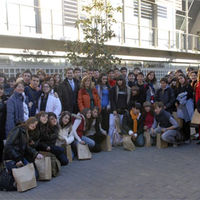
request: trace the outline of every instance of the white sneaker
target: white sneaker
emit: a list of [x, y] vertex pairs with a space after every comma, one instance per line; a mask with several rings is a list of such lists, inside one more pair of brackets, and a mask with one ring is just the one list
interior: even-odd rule
[[191, 140], [190, 142], [190, 138], [189, 140], [185, 140], [184, 143], [186, 144], [190, 144]]

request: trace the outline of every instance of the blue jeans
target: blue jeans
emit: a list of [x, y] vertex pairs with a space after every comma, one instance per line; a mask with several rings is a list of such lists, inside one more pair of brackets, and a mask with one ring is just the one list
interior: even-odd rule
[[89, 138], [89, 137], [84, 136], [83, 135], [81, 139], [87, 144], [88, 144], [89, 147], [92, 148], [95, 146], [95, 141]]
[[67, 155], [66, 157], [65, 151], [63, 147], [55, 146], [53, 146], [53, 145], [49, 147], [51, 148], [50, 152], [54, 154], [59, 161], [60, 161], [61, 165], [67, 165], [69, 161], [68, 160]]
[[[12, 161], [5, 162], [6, 167], [9, 173], [10, 172], [12, 175], [12, 169], [14, 168], [18, 168], [16, 165], [16, 161], [10, 160]], [[39, 174], [36, 167], [35, 168], [35, 164], [34, 163], [35, 171], [35, 175], [37, 180], [39, 178]], [[30, 163], [24, 158], [22, 161], [24, 165], [24, 166]]]

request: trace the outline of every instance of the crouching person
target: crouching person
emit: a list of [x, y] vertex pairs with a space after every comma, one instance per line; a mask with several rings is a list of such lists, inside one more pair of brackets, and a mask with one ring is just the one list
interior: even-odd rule
[[68, 164], [68, 160], [66, 154], [65, 156], [65, 151], [63, 147], [56, 146], [56, 141], [58, 138], [59, 128], [57, 122], [57, 117], [54, 113], [50, 112], [49, 114], [48, 112], [48, 119], [47, 130], [43, 132], [41, 132], [40, 141], [38, 145], [39, 146], [41, 151], [46, 151], [54, 154], [59, 161], [60, 161], [61, 165], [66, 165]]
[[132, 104], [130, 108], [131, 108], [130, 111], [126, 111], [126, 112], [123, 117], [122, 124], [122, 134], [126, 135], [130, 135], [132, 141], [136, 146], [143, 147], [145, 142], [144, 139], [143, 132], [144, 134], [143, 126], [144, 128], [143, 121], [144, 121], [142, 116], [141, 113], [141, 104], [139, 103], [135, 103], [133, 104]]
[[20, 125], [11, 130], [6, 141], [6, 142], [3, 154], [4, 159], [6, 167], [7, 168], [9, 172], [11, 172], [13, 167], [14, 168], [21, 167], [28, 164], [29, 162], [33, 162], [36, 159], [40, 159], [44, 157], [40, 154], [33, 148], [29, 146], [29, 139], [28, 132], [30, 131], [34, 131], [36, 128], [38, 121], [35, 117], [30, 117], [25, 123], [25, 124]]
[[150, 133], [152, 137], [156, 137], [156, 134], [162, 134], [161, 137], [162, 140], [168, 143], [175, 144], [176, 146], [177, 142], [177, 139], [179, 139], [180, 135], [179, 129], [178, 131], [179, 126], [175, 119], [174, 119], [170, 113], [165, 110], [164, 109], [164, 104], [161, 102], [156, 102], [154, 105], [155, 116], [154, 121], [154, 122], [150, 131]]

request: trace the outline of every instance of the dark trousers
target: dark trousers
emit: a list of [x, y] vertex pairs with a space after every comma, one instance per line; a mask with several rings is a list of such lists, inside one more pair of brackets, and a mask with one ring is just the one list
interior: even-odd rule
[[67, 165], [69, 161], [68, 160], [67, 155], [66, 157], [65, 151], [63, 147], [60, 147], [58, 146], [53, 145], [49, 147], [51, 148], [50, 152], [54, 154], [59, 161], [60, 161], [61, 165]]
[[101, 146], [100, 145], [106, 137], [106, 136], [100, 133], [95, 133], [94, 135], [88, 136], [90, 138], [95, 141], [95, 145], [91, 150], [91, 151], [96, 152], [96, 153], [101, 151]]
[[101, 118], [102, 120], [101, 125], [103, 129], [107, 131], [108, 134], [109, 126], [109, 114], [110, 114], [107, 109], [108, 108], [102, 108], [101, 113]]
[[3, 162], [3, 157], [2, 159], [4, 146], [3, 140], [0, 140], [0, 163]]
[[189, 140], [190, 138], [190, 120], [189, 122], [185, 122], [183, 119], [183, 126], [182, 130], [183, 140]]

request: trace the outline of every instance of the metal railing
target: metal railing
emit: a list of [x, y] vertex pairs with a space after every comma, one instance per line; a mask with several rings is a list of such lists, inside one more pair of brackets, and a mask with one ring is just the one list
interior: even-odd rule
[[[76, 29], [75, 27], [71, 26], [63, 26], [63, 15], [61, 10], [46, 9], [14, 3], [7, 3], [5, 11], [5, 21], [0, 20], [0, 34], [19, 36], [38, 38], [52, 39], [59, 40], [76, 40], [78, 39], [83, 40], [83, 36], [80, 29]], [[160, 29], [156, 27], [142, 26], [142, 25], [119, 22], [113, 26], [117, 36], [107, 43], [110, 44], [120, 46], [138, 47], [145, 48], [154, 48], [163, 50], [184, 51], [189, 51], [197, 53], [200, 53], [200, 36], [195, 35], [191, 34], [185, 34], [183, 31], [177, 30]], [[35, 17], [35, 9], [40, 9], [41, 15], [41, 31], [37, 32], [36, 22], [34, 21]], [[25, 9], [29, 10], [28, 17], [23, 13]], [[14, 7], [15, 8], [14, 12], [10, 9]], [[31, 20], [27, 22], [27, 19], [33, 19]]]

